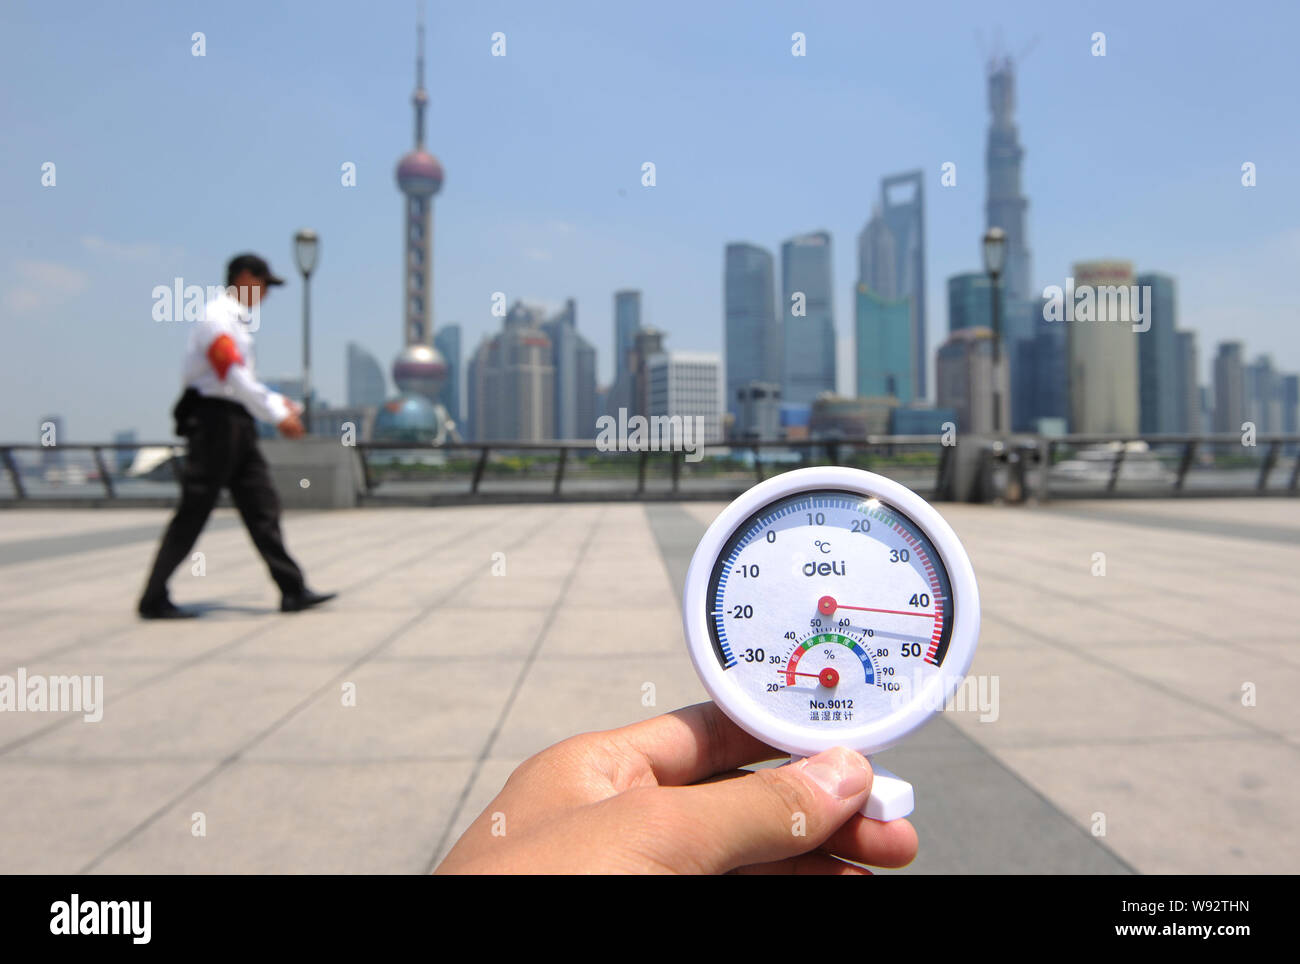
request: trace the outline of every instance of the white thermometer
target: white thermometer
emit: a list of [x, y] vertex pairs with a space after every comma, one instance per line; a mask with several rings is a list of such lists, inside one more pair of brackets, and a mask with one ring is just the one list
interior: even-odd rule
[[[875, 474], [843, 467], [816, 467], [787, 472], [756, 485], [730, 504], [705, 532], [688, 569], [683, 600], [685, 633], [693, 665], [714, 702], [743, 729], [797, 759], [839, 745], [870, 755], [898, 743], [946, 705], [969, 670], [980, 631], [980, 602], [972, 566], [956, 534], [933, 507], [906, 487]], [[862, 814], [882, 822], [907, 816], [914, 808], [912, 785], [883, 769], [874, 767], [873, 789]]]

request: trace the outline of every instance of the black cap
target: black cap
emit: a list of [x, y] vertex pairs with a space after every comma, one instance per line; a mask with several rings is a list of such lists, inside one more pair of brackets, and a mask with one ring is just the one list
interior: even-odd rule
[[227, 285], [232, 285], [236, 277], [243, 272], [247, 271], [270, 286], [283, 285], [284, 280], [273, 274], [266, 260], [256, 254], [244, 253], [234, 257], [228, 262], [226, 272]]

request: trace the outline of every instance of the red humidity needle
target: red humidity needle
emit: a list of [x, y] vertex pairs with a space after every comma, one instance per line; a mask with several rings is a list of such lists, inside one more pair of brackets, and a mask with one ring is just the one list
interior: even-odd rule
[[813, 678], [817, 678], [822, 685], [828, 688], [832, 688], [838, 684], [839, 680], [839, 674], [833, 667], [827, 667], [817, 674], [796, 672], [792, 673], [787, 672], [785, 675], [790, 675]]
[[924, 612], [903, 611], [888, 609], [845, 605], [837, 603], [833, 596], [827, 595], [820, 598], [817, 605], [818, 610], [822, 615], [831, 616], [838, 609], [873, 612], [934, 618], [932, 613]]

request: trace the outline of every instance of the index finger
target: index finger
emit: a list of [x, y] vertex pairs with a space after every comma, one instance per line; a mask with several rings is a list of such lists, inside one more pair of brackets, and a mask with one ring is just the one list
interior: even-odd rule
[[608, 736], [644, 758], [661, 786], [687, 786], [728, 770], [788, 755], [755, 738], [736, 724], [711, 701], [687, 707], [644, 721], [609, 731]]

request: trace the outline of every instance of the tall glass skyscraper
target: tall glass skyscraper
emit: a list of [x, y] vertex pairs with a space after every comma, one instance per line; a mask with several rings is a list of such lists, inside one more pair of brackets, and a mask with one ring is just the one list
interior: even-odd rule
[[781, 383], [781, 331], [775, 305], [775, 282], [773, 257], [766, 249], [747, 243], [731, 243], [725, 248], [724, 295], [727, 411], [739, 419], [739, 390], [750, 382]]
[[1213, 387], [1214, 403], [1213, 432], [1239, 434], [1246, 415], [1246, 401], [1244, 375], [1243, 344], [1237, 341], [1219, 343], [1214, 364], [1214, 383]]
[[856, 394], [860, 397], [893, 396], [903, 404], [910, 403], [916, 396], [913, 380], [914, 367], [913, 360], [912, 316], [910, 298], [884, 299], [864, 285], [858, 284], [856, 291], [855, 310]]
[[1280, 431], [1281, 412], [1280, 378], [1269, 355], [1259, 355], [1255, 362], [1244, 366], [1243, 372], [1245, 396], [1246, 418], [1254, 423], [1258, 433], [1271, 433]]
[[136, 455], [135, 445], [137, 441], [137, 434], [135, 430], [129, 429], [114, 433], [113, 438], [114, 443], [125, 447], [114, 450], [115, 463], [118, 474], [124, 474], [133, 463]]
[[784, 340], [782, 385], [782, 399], [787, 404], [810, 406], [819, 393], [836, 391], [836, 348], [832, 301], [831, 237], [826, 231], [820, 231], [791, 238], [782, 245], [783, 332]]
[[469, 406], [476, 437], [481, 441], [539, 441], [554, 438], [555, 373], [551, 342], [541, 327], [545, 312], [539, 307], [516, 301], [508, 311], [501, 331], [480, 343], [470, 365]]
[[1147, 273], [1136, 277], [1139, 304], [1150, 327], [1138, 333], [1140, 429], [1143, 434], [1172, 434], [1180, 431], [1182, 399], [1180, 385], [1176, 323], [1175, 279], [1165, 274]]
[[387, 385], [385, 375], [377, 359], [354, 341], [347, 344], [347, 403], [349, 407], [377, 406], [382, 405], [387, 395]]
[[[970, 272], [952, 276], [947, 280], [949, 334], [961, 329], [980, 327], [992, 329], [992, 284], [988, 275], [981, 272]], [[1005, 288], [999, 284], [999, 306], [1001, 321], [1005, 324]], [[1004, 344], [1008, 341], [1004, 336]]]
[[462, 354], [461, 349], [461, 330], [458, 324], [450, 324], [442, 327], [435, 336], [434, 343], [447, 365], [447, 376], [439, 396], [439, 400], [453, 420], [459, 423], [461, 419]]
[[859, 267], [857, 283], [865, 286], [883, 298], [892, 299], [897, 298], [897, 247], [892, 232], [882, 217], [879, 205], [873, 208], [872, 218], [858, 235], [858, 251]]
[[552, 351], [551, 359], [554, 370], [554, 437], [561, 439], [580, 439], [593, 438], [596, 430], [595, 398], [596, 394], [595, 349], [578, 332], [576, 326], [576, 300], [569, 298], [563, 310], [539, 326], [550, 340]]
[[1057, 325], [1054, 331], [1043, 323], [1032, 338], [1023, 338], [1016, 341], [1010, 365], [1011, 401], [1011, 423], [1013, 432], [1041, 432], [1046, 424], [1067, 427], [1069, 418], [1068, 375], [1066, 338]]
[[1177, 379], [1177, 433], [1200, 434], [1204, 429], [1201, 417], [1201, 403], [1196, 335], [1194, 331], [1176, 331]]
[[[1282, 376], [1280, 387], [1282, 424], [1280, 429], [1282, 433], [1293, 435], [1300, 431], [1300, 375], [1291, 374]], [[1294, 443], [1290, 443], [1283, 448], [1287, 455], [1297, 455], [1297, 447]]]
[[626, 374], [628, 353], [635, 345], [635, 334], [642, 325], [641, 294], [640, 290], [624, 290], [614, 293], [614, 383]]
[[928, 371], [925, 254], [923, 171], [917, 170], [883, 178], [881, 184], [881, 214], [892, 235], [895, 246], [895, 288], [892, 297], [909, 299], [912, 348], [912, 383], [915, 397], [924, 398], [927, 394], [927, 375]]
[[642, 303], [640, 290], [623, 290], [614, 293], [614, 354], [613, 377], [605, 401], [605, 411], [617, 418], [620, 409], [626, 409], [630, 414], [635, 408], [633, 375], [629, 365], [629, 353], [635, 348], [637, 332], [642, 328]]
[[1015, 100], [1015, 78], [1014, 65], [1009, 57], [991, 60], [988, 69], [988, 93], [991, 118], [986, 149], [986, 228], [1001, 227], [1006, 235], [1006, 260], [1001, 282], [1009, 301], [1023, 301], [1030, 299], [1031, 265], [1027, 243], [1025, 217], [1028, 203], [1021, 193], [1021, 166], [1024, 155], [1014, 120]]

